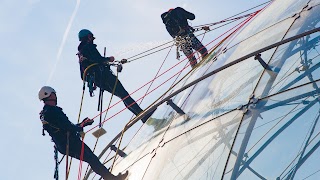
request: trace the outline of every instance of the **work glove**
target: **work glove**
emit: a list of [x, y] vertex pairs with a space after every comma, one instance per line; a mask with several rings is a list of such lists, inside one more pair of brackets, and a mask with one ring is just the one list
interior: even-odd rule
[[124, 64], [128, 62], [127, 59], [123, 59], [119, 62], [122, 64]]
[[117, 67], [117, 72], [121, 72], [123, 68], [122, 64], [118, 64]]
[[87, 117], [81, 122], [80, 126], [81, 124], [81, 127], [86, 127], [84, 126], [92, 125], [94, 121], [95, 120], [90, 119]]
[[85, 135], [86, 134], [82, 131], [80, 132], [79, 133], [80, 137], [83, 139]]
[[116, 59], [112, 56], [109, 57], [109, 62], [112, 62]]
[[208, 31], [210, 30], [209, 26], [206, 26], [202, 27], [203, 30]]

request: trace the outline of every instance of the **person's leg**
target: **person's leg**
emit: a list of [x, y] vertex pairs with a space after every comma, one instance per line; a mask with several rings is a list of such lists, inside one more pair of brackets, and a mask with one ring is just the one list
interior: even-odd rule
[[[114, 86], [116, 82], [116, 88], [114, 94], [114, 95], [122, 99], [124, 99], [123, 102], [128, 109], [133, 113], [136, 115], [140, 114], [143, 110], [140, 107], [135, 101], [128, 93], [125, 89], [122, 84], [119, 80], [117, 80], [115, 74], [114, 76], [111, 71], [107, 72], [104, 75], [106, 79], [103, 84], [97, 84], [98, 87], [103, 89], [107, 91], [112, 94], [113, 92]], [[154, 111], [152, 111], [144, 116], [141, 120], [144, 124], [146, 122], [148, 118], [152, 115]]]
[[119, 79], [118, 80], [116, 79], [117, 77], [110, 72], [111, 73], [106, 74], [107, 81], [106, 79], [106, 81], [108, 88], [104, 89], [111, 93], [113, 92], [114, 86], [116, 82], [116, 88], [114, 92], [114, 95], [124, 100], [123, 101], [123, 102], [128, 109], [133, 113], [136, 115], [137, 115], [143, 111], [140, 107], [135, 101], [129, 94], [125, 89]]
[[[115, 176], [111, 174], [105, 166], [100, 162], [98, 158], [85, 143], [83, 143], [84, 149], [83, 156], [82, 160], [88, 163], [94, 172], [98, 174], [105, 179], [108, 178], [115, 178]], [[82, 147], [82, 141], [76, 138], [72, 138], [71, 140], [70, 138], [69, 153], [70, 156], [80, 160], [81, 151]]]
[[[123, 99], [123, 98], [128, 97], [122, 101], [124, 102], [124, 103], [129, 110], [136, 115], [140, 114], [143, 111], [137, 103], [135, 102], [124, 88], [119, 79], [117, 84], [116, 91], [117, 95], [116, 93], [115, 95]], [[153, 113], [156, 110], [154, 110], [147, 114], [143, 117], [142, 116], [141, 120], [144, 124]]]
[[[118, 180], [122, 180], [126, 178], [128, 174], [128, 171], [124, 174], [120, 174], [116, 176], [110, 173], [108, 169], [100, 162], [98, 158], [84, 142], [84, 144], [83, 161], [87, 162], [95, 173], [99, 174], [102, 177], [107, 180], [111, 179]], [[69, 156], [77, 159], [80, 160], [81, 151], [82, 147], [82, 141], [77, 137], [70, 137], [69, 150]], [[59, 152], [66, 155], [66, 146], [67, 142], [63, 141], [55, 142], [56, 145]]]
[[98, 174], [105, 179], [114, 178], [115, 178], [115, 176], [109, 172], [109, 170], [100, 162], [98, 158], [85, 143], [84, 146], [84, 150], [83, 161], [87, 162], [91, 167], [94, 172]]
[[192, 68], [193, 67], [197, 64], [197, 61], [193, 53], [192, 47], [190, 43], [189, 42], [185, 42], [181, 45], [181, 49], [185, 55], [188, 59]]
[[194, 35], [190, 35], [191, 39], [192, 37], [191, 43], [192, 41], [192, 48], [199, 52], [200, 52], [202, 58], [204, 58], [207, 54], [208, 56], [208, 52], [207, 50], [199, 40]]

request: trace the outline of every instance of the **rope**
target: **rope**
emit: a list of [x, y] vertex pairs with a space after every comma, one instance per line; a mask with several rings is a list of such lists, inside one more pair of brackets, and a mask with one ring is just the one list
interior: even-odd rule
[[[218, 24], [220, 24], [218, 23], [226, 20], [231, 20], [231, 18], [236, 19], [232, 17], [234, 17], [249, 11], [256, 8], [266, 4], [274, 0], [269, 0], [271, 1], [268, 1], [264, 3], [263, 3], [251, 8], [236, 14], [225, 19], [214, 23], [200, 25], [198, 26], [194, 26], [194, 28], [196, 28], [206, 26], [213, 24], [213, 25]], [[242, 16], [245, 16], [247, 17], [248, 14], [244, 15]], [[237, 16], [236, 18], [238, 18]]]
[[[171, 46], [167, 46], [163, 48], [153, 52], [147, 54], [139, 57], [136, 56], [138, 56], [148, 52], [152, 50], [156, 49], [172, 42], [174, 40], [167, 42], [163, 44], [150, 49], [146, 51], [140, 53], [136, 55], [132, 56], [126, 59], [129, 61], [126, 63], [129, 63], [137, 60], [142, 58], [153, 54], [168, 48]], [[235, 22], [233, 21], [239, 20], [243, 18], [247, 17], [255, 13], [254, 11], [253, 13], [247, 14], [242, 16], [227, 20], [228, 19], [217, 22], [209, 24], [208, 25], [211, 26], [212, 26], [223, 23], [230, 21]], [[211, 30], [207, 30], [204, 32], [209, 32], [211, 31], [219, 28], [223, 26], [221, 26], [219, 27]], [[204, 29], [199, 29], [197, 27], [195, 31], [199, 31]], [[201, 25], [198, 27], [203, 27], [207, 25], [205, 25]], [[137, 57], [138, 58], [135, 58], [133, 57]], [[133, 60], [129, 60], [130, 59], [132, 59]], [[202, 35], [201, 33], [200, 35]]]
[[[69, 130], [67, 133], [67, 137], [66, 152], [66, 180], [68, 180], [69, 173], [70, 169], [68, 168], [68, 164], [69, 150]], [[70, 161], [70, 165], [71, 167], [71, 163]]]
[[85, 133], [82, 137], [81, 154], [80, 152], [80, 161], [78, 173], [78, 180], [80, 180], [81, 179], [82, 165], [84, 153], [84, 141]]
[[[243, 25], [242, 25], [228, 35], [217, 44], [214, 46], [212, 47], [214, 48], [209, 49], [210, 53], [206, 56], [209, 57], [211, 53], [215, 51], [217, 47], [218, 47], [227, 39], [237, 31], [248, 21], [250, 20], [247, 20], [249, 19], [245, 20], [235, 26], [219, 36], [212, 41], [206, 45], [204, 46], [207, 46], [214, 41], [215, 41], [239, 25], [243, 23]], [[173, 87], [179, 83], [185, 78], [192, 72], [193, 72], [192, 70], [190, 71], [185, 75], [174, 85], [172, 84], [170, 88], [172, 89]], [[195, 69], [199, 66], [204, 63], [206, 58], [203, 59], [198, 63], [196, 65], [194, 69]], [[170, 93], [171, 94], [173, 91]], [[164, 98], [164, 95], [163, 96]]]
[[[220, 43], [218, 44], [222, 44], [222, 42], [223, 42], [238, 31], [240, 29], [248, 22], [259, 12], [261, 11], [259, 10], [260, 11], [256, 11], [255, 14], [253, 14], [248, 18], [242, 22], [241, 22], [242, 24], [231, 33], [223, 39], [224, 40]], [[189, 97], [194, 89], [195, 89], [196, 85], [195, 85], [189, 93], [188, 96], [187, 96], [182, 104], [183, 106], [186, 103], [189, 98]], [[196, 66], [197, 67], [201, 65], [199, 64], [202, 64], [204, 61], [204, 59], [198, 64], [200, 65]], [[209, 66], [205, 72], [204, 70], [204, 74], [209, 68]], [[216, 47], [218, 47], [217, 45]]]
[[[175, 45], [173, 44], [169, 50], [169, 51], [166, 56], [157, 72], [153, 79], [151, 84], [149, 86], [146, 92], [145, 93], [145, 97], [146, 95], [149, 91], [151, 87], [152, 86], [154, 81], [160, 72], [160, 71], [162, 68], [169, 55], [171, 51], [173, 46]], [[141, 129], [143, 125], [137, 130], [137, 131], [128, 143], [129, 145], [130, 143], [134, 138], [140, 130]], [[139, 104], [140, 105], [141, 105], [144, 99], [144, 97], [143, 97]], [[132, 116], [130, 119], [131, 119], [134, 117]], [[125, 146], [124, 149], [126, 148]]]
[[[116, 154], [114, 158], [114, 159], [113, 163], [111, 167], [111, 172], [112, 170], [112, 169], [115, 163], [116, 157], [118, 153], [118, 150], [121, 144], [125, 130], [126, 130], [126, 128], [129, 124], [130, 123], [137, 119], [137, 117], [135, 117], [135, 118], [127, 123], [122, 131], [120, 138], [120, 140]], [[256, 13], [248, 18], [244, 21], [242, 23], [239, 27], [228, 36], [226, 37], [229, 37], [234, 33], [236, 32], [242, 27], [252, 18], [260, 11], [257, 11]], [[172, 89], [168, 89], [164, 94], [148, 107], [147, 109], [151, 108], [156, 102], [171, 90]], [[190, 71], [189, 72], [189, 73], [194, 69], [200, 65], [200, 63], [196, 64], [195, 68], [194, 68]], [[179, 84], [179, 83], [183, 78], [179, 81], [179, 82], [175, 84], [172, 88], [178, 84]], [[212, 41], [206, 45], [206, 46], [214, 41], [214, 40]], [[229, 30], [229, 31], [236, 27], [236, 26]], [[168, 80], [164, 82], [164, 83], [168, 81]], [[184, 70], [183, 68], [182, 72]], [[173, 77], [169, 78], [170, 79]], [[186, 77], [185, 75], [184, 77]]]
[[[109, 108], [111, 108], [119, 103], [134, 93], [138, 91], [144, 87], [148, 84], [153, 82], [155, 80], [152, 80], [148, 82], [130, 94], [124, 98], [114, 104]], [[182, 62], [184, 61], [180, 61], [180, 62], [176, 64], [155, 78], [154, 79], [158, 78], [164, 74], [171, 70]], [[210, 44], [217, 39], [220, 38], [220, 37], [228, 32], [233, 29], [240, 24], [240, 23], [234, 27], [223, 34], [206, 45], [206, 46]], [[88, 132], [97, 127], [96, 125], [95, 127], [94, 127], [87, 131]], [[100, 115], [101, 114], [99, 114], [92, 118], [93, 119], [94, 119]], [[113, 117], [124, 110], [124, 109], [122, 110], [113, 116], [111, 117]], [[106, 120], [104, 120], [104, 122], [110, 119], [110, 118]], [[172, 77], [167, 80], [167, 81], [171, 79]], [[107, 110], [103, 111], [103, 114], [105, 111]], [[160, 86], [163, 85], [162, 83]], [[176, 75], [175, 73], [174, 77]], [[188, 58], [184, 59], [185, 60]], [[185, 69], [184, 67], [183, 70]], [[155, 90], [154, 88], [153, 91]], [[148, 94], [150, 94], [149, 92]]]
[[[249, 13], [241, 16], [235, 17], [236, 16], [242, 14], [258, 7], [268, 3], [270, 1], [263, 3], [247, 10], [239, 13], [217, 22], [206, 24], [195, 26], [192, 27], [197, 31], [203, 30], [202, 27], [218, 25], [219, 24], [225, 23], [231, 21], [233, 22], [239, 20], [243, 18], [248, 17], [256, 13], [256, 12]], [[150, 49], [135, 55], [128, 58], [126, 59], [128, 60], [143, 54], [155, 49], [156, 49], [172, 42], [174, 41], [170, 41], [165, 43]], [[134, 59], [127, 62], [131, 62], [147, 56], [163, 50], [170, 47], [171, 46], [168, 46], [159, 50], [145, 55]], [[211, 31], [213, 30], [208, 30], [204, 32]], [[222, 27], [221, 25], [220, 27]], [[216, 27], [215, 29], [217, 29]]]
[[[108, 104], [108, 108], [107, 108], [108, 110], [110, 106], [115, 92], [118, 81], [118, 76], [119, 72], [117, 70], [116, 77], [116, 81], [113, 88], [112, 94], [110, 100]], [[108, 112], [107, 110], [104, 117], [104, 121], [105, 120]]]
[[[121, 133], [121, 140], [122, 140], [124, 132], [125, 131], [126, 131], [127, 126], [132, 122], [137, 120], [137, 117], [135, 117], [135, 118], [129, 121], [126, 125]], [[239, 28], [238, 26], [238, 30], [240, 28], [252, 18], [253, 16], [249, 18], [243, 22], [241, 23], [243, 23]], [[154, 89], [149, 93], [145, 94], [147, 95], [151, 93], [152, 91], [156, 89], [163, 84], [169, 80], [176, 75], [176, 74], [170, 78], [166, 81]], [[169, 89], [168, 91], [152, 104], [147, 108], [148, 109], [154, 104], [169, 91], [172, 89]], [[230, 36], [235, 32], [237, 31], [235, 31], [233, 32], [223, 40], [219, 43], [219, 45]], [[210, 44], [211, 43], [216, 40], [216, 39], [212, 41], [206, 45], [206, 46]], [[239, 24], [237, 25], [231, 29], [229, 31], [230, 31], [239, 25]], [[124, 109], [122, 110], [116, 114], [114, 116], [123, 111]], [[118, 148], [119, 150], [119, 146], [121, 145], [121, 143], [120, 141]], [[174, 67], [180, 63], [182, 63], [180, 62], [178, 63], [177, 63]], [[223, 35], [227, 33], [228, 32], [227, 30]], [[115, 156], [114, 158], [116, 158], [117, 154], [117, 152]], [[217, 46], [213, 47], [215, 48], [219, 47]], [[140, 89], [146, 85], [145, 83], [145, 85], [140, 88]], [[174, 86], [178, 84], [177, 82]], [[109, 117], [111, 118], [107, 119], [108, 120], [113, 117]], [[185, 69], [185, 68], [181, 70], [181, 71]], [[114, 166], [114, 162], [113, 165], [111, 166]], [[220, 38], [222, 36], [221, 34]], [[171, 70], [173, 68], [172, 66]], [[170, 70], [169, 68], [168, 72]], [[144, 110], [146, 111], [148, 110]]]
[[[78, 124], [80, 122], [80, 118], [82, 110], [84, 96], [85, 88], [85, 80], [87, 73], [88, 70], [92, 67], [98, 65], [98, 63], [96, 63], [89, 65], [84, 71], [82, 78], [83, 80], [83, 86], [82, 95], [81, 99], [79, 112], [78, 117], [78, 122], [77, 120]], [[73, 159], [71, 156], [70, 160], [69, 169], [68, 166], [68, 155], [66, 159], [67, 163], [66, 168], [68, 168], [68, 170], [66, 170], [66, 180], [68, 180], [69, 173], [71, 168], [72, 163], [72, 159]]]
[[54, 146], [54, 152], [55, 166], [54, 179], [57, 180], [59, 179], [58, 167], [59, 165], [58, 155], [58, 151], [56, 146]]
[[[101, 129], [103, 125], [103, 122], [105, 121], [109, 108], [110, 110], [110, 105], [112, 101], [115, 91], [118, 81], [118, 73], [119, 75], [118, 70], [116, 76], [116, 81], [114, 85], [112, 93], [108, 106], [107, 110], [105, 114], [104, 120], [102, 123], [100, 121], [101, 125]], [[95, 152], [96, 147], [99, 139], [100, 137], [100, 133], [99, 131], [98, 137], [96, 141], [92, 152]], [[89, 164], [86, 169], [85, 173], [86, 175], [89, 167]], [[100, 116], [102, 115], [101, 113]]]
[[[154, 81], [162, 68], [168, 56], [171, 51], [174, 44], [173, 44], [170, 49], [161, 65], [152, 81], [145, 94], [146, 95], [150, 89]], [[145, 95], [140, 102], [139, 105], [141, 104], [144, 99]], [[133, 137], [129, 142], [128, 144], [130, 143], [137, 133], [136, 133]], [[108, 156], [107, 156], [105, 160], [106, 160], [109, 155], [110, 155], [111, 151], [110, 152]], [[109, 102], [108, 108], [109, 110], [110, 104]], [[88, 168], [86, 171], [86, 175], [87, 173]], [[132, 116], [130, 119], [131, 119], [134, 117]], [[106, 115], [105, 118], [103, 119], [106, 119]], [[139, 129], [141, 129], [142, 125], [141, 127]], [[138, 132], [140, 130], [136, 131]], [[117, 145], [117, 142], [116, 143]], [[117, 155], [117, 152], [116, 153]]]
[[[151, 84], [148, 89], [146, 93], [143, 97], [143, 98], [147, 95], [149, 94], [148, 91], [152, 85], [152, 84], [157, 77], [158, 79], [157, 75], [156, 76], [151, 82]], [[110, 100], [108, 107], [106, 111], [106, 114], [103, 122], [104, 122], [110, 119], [110, 118], [106, 120], [107, 119], [105, 119], [108, 111], [107, 110], [111, 108], [110, 105], [111, 101]], [[119, 147], [122, 141], [123, 135], [123, 133], [124, 131], [123, 130], [119, 144]], [[144, 57], [151, 54], [156, 53], [154, 52], [152, 53], [150, 53], [146, 55], [142, 56], [143, 57]], [[130, 121], [129, 122], [125, 127], [131, 122], [135, 119], [133, 119]], [[117, 156], [118, 152], [119, 148], [118, 147], [116, 154]], [[205, 32], [203, 37], [201, 41], [202, 41], [204, 37], [206, 32]], [[254, 15], [258, 13], [257, 12], [255, 13], [254, 14]], [[180, 75], [181, 73], [183, 71], [180, 71]], [[242, 17], [246, 17], [248, 16], [244, 16]], [[238, 29], [241, 27], [242, 27], [241, 25]], [[134, 60], [139, 59], [137, 58], [135, 59]], [[111, 169], [112, 171], [112, 167], [113, 167], [112, 165]], [[254, 13], [249, 14], [251, 15]], [[253, 17], [248, 18], [250, 19]], [[165, 49], [164, 47], [162, 50]], [[160, 72], [158, 70], [158, 73], [157, 74]], [[127, 98], [126, 96], [124, 99]], [[248, 22], [248, 21], [249, 20], [245, 21]], [[140, 90], [142, 88], [141, 86]], [[183, 70], [185, 69], [184, 67]], [[102, 114], [101, 112], [100, 115]], [[115, 157], [114, 160], [116, 159]], [[232, 32], [231, 34], [233, 34]], [[168, 48], [167, 46], [166, 48]], [[156, 52], [158, 52], [157, 50]], [[142, 54], [141, 52], [140, 54]], [[202, 60], [201, 62], [203, 62]], [[169, 90], [171, 90], [170, 88]], [[128, 107], [130, 107], [129, 105]], [[210, 44], [210, 43], [209, 42], [209, 44]], [[172, 46], [171, 45], [171, 47], [172, 47]], [[216, 47], [217, 47], [217, 46], [216, 45]], [[170, 48], [170, 50], [171, 50], [171, 49]], [[169, 50], [169, 52], [170, 52], [170, 51]], [[131, 58], [131, 57], [130, 56], [130, 58]], [[140, 56], [140, 58], [141, 58], [141, 57]], [[166, 70], [166, 72], [167, 72], [167, 71]], [[171, 78], [170, 77], [170, 79], [171, 79]], [[149, 81], [149, 83], [150, 83], [150, 82]], [[148, 84], [148, 83], [147, 82], [147, 84]], [[164, 84], [164, 83], [163, 82], [163, 84]], [[143, 85], [143, 87], [144, 87], [144, 86]], [[159, 86], [158, 85], [158, 87], [159, 87]], [[155, 89], [156, 89], [156, 88], [155, 87]], [[167, 92], [168, 92], [168, 91], [167, 90]], [[166, 94], [166, 93], [165, 92], [165, 94]], [[141, 98], [140, 97], [140, 99], [141, 99]], [[142, 100], [143, 100], [143, 99], [142, 98]], [[119, 100], [119, 102], [120, 102], [120, 101]], [[117, 104], [117, 103], [116, 102], [116, 104]], [[113, 104], [113, 106], [114, 106], [114, 105]], [[125, 109], [126, 109], [126, 108], [125, 107]], [[121, 112], [121, 111], [120, 110], [120, 112]], [[97, 116], [96, 115], [96, 117], [97, 117]], [[124, 129], [125, 129], [125, 128], [124, 127]], [[89, 131], [90, 131], [90, 130], [89, 129]], [[114, 164], [114, 163], [113, 162], [113, 164]], [[133, 61], [133, 60], [132, 60], [132, 61]]]
[[[152, 80], [152, 81], [145, 94], [142, 98], [141, 102], [140, 100], [140, 105], [144, 99], [144, 96], [145, 98], [148, 94], [148, 92], [150, 89], [157, 76], [162, 68], [167, 58], [171, 51], [173, 46], [175, 46], [173, 45], [175, 44], [171, 45], [170, 49], [161, 65], [157, 72], [155, 76]], [[114, 160], [110, 169], [110, 170], [112, 173], [113, 165], [115, 163], [116, 157], [118, 153], [122, 140], [122, 137], [124, 136], [121, 136], [119, 144], [117, 149], [116, 154], [114, 158]], [[129, 123], [131, 121], [130, 119]], [[141, 113], [143, 113], [142, 111]]]
[[[241, 27], [253, 17], [253, 16], [235, 26], [226, 32], [221, 35], [217, 38], [213, 40], [206, 45], [204, 46], [207, 46], [225, 34], [241, 24], [242, 24], [238, 29]], [[119, 103], [126, 98], [132, 94], [136, 92], [147, 85], [148, 84], [152, 82], [152, 80], [150, 81], [136, 90], [132, 93], [116, 103], [109, 108], [111, 108]], [[159, 85], [150, 92], [146, 94], [148, 95], [149, 94], [158, 88], [171, 79], [179, 73], [179, 72], [184, 70], [186, 68], [184, 68], [177, 73], [172, 76], [161, 84]], [[188, 58], [183, 59], [185, 60], [179, 62], [164, 72], [162, 73], [158, 76], [155, 78], [158, 78], [164, 74], [171, 70], [175, 67], [181, 63]], [[118, 114], [124, 110], [123, 108], [122, 110], [117, 113], [111, 117], [104, 121], [104, 122], [110, 119]], [[94, 126], [94, 127], [87, 131], [88, 132], [92, 130], [98, 126]], [[99, 116], [101, 114], [99, 114], [92, 118], [93, 119]], [[195, 66], [199, 66], [200, 63], [199, 63]], [[232, 33], [228, 36], [230, 36], [234, 33]], [[143, 98], [144, 96], [139, 99], [139, 100]], [[103, 111], [104, 113], [107, 109], [104, 111]], [[160, 99], [159, 97], [158, 101]], [[237, 29], [234, 31], [235, 32]]]
[[[169, 89], [172, 89], [173, 87], [173, 86], [177, 80], [180, 76], [182, 72], [183, 71], [181, 71], [170, 86]], [[201, 40], [201, 44], [205, 36], [206, 32], [206, 30], [203, 34], [203, 36]], [[187, 67], [189, 62], [187, 62], [184, 66], [185, 69]], [[198, 58], [196, 60], [200, 59], [200, 55], [198, 53]], [[170, 94], [174, 91], [172, 90]], [[208, 53], [207, 58], [209, 55]], [[164, 97], [163, 95], [163, 97], [162, 100]]]
[[[189, 87], [195, 83], [200, 81], [226, 68], [227, 67], [231, 66], [242, 61], [247, 59], [257, 53], [260, 52], [267, 50], [274, 47], [274, 46], [278, 46], [279, 44], [283, 44], [287, 42], [291, 41], [296, 38], [299, 37], [297, 36], [296, 36], [289, 38], [280, 42], [274, 44], [261, 49], [255, 52], [251, 53], [236, 60], [235, 61], [221, 67], [200, 78], [195, 81], [190, 83], [186, 85], [186, 87], [181, 90], [180, 90], [173, 94], [176, 94], [180, 92], [184, 89]], [[316, 28], [315, 30], [309, 31], [305, 33], [300, 34], [299, 36], [300, 36], [305, 36], [305, 34], [315, 33], [313, 32], [318, 31], [319, 31], [319, 28]], [[123, 129], [126, 130], [126, 127]], [[123, 133], [122, 134], [123, 136]]]

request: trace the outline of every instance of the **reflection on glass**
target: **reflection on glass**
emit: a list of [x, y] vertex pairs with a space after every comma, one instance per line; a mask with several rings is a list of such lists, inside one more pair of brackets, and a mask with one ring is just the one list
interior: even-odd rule
[[[132, 179], [258, 179], [320, 179], [320, 170], [318, 163], [320, 140], [319, 110], [320, 54], [319, 44], [320, 36], [318, 32], [287, 43], [261, 53], [261, 57], [271, 70], [267, 70], [256, 60], [252, 57], [225, 69], [189, 88], [172, 98], [173, 102], [184, 111], [186, 115], [180, 115], [165, 103], [160, 106], [149, 121], [145, 124], [125, 150], [127, 157], [117, 161], [116, 168], [117, 172], [127, 169], [132, 173]], [[264, 10], [239, 32], [238, 36], [233, 38], [231, 43], [224, 52], [218, 50], [216, 56], [211, 56], [207, 62], [188, 76], [175, 89], [179, 88], [206, 74], [243, 56], [282, 40], [313, 29], [319, 27], [320, 0], [275, 0]], [[220, 50], [226, 46], [222, 44]]]

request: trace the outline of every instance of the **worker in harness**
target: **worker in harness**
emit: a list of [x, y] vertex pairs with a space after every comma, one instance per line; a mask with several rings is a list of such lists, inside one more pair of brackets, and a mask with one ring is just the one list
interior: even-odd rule
[[[169, 11], [168, 12], [164, 12], [161, 16], [162, 20], [165, 25], [167, 30], [171, 36], [175, 39], [177, 47], [178, 50], [179, 46], [183, 52], [188, 59], [190, 63], [191, 67], [193, 67], [197, 64], [197, 60], [193, 54], [193, 49], [199, 52], [203, 58], [208, 54], [207, 50], [198, 39], [194, 36], [193, 31], [194, 33], [194, 29], [190, 26], [189, 25], [187, 20], [194, 20], [196, 16], [192, 13], [191, 13], [180, 7], [176, 7], [175, 9], [169, 9]], [[208, 27], [204, 27], [203, 30], [208, 30]]]
[[[125, 89], [122, 84], [113, 73], [110, 69], [109, 62], [115, 61], [113, 56], [108, 57], [104, 57], [99, 53], [97, 49], [97, 45], [93, 43], [95, 38], [92, 32], [86, 29], [79, 30], [78, 36], [80, 43], [78, 47], [78, 54], [80, 67], [81, 77], [83, 79], [83, 75], [86, 68], [93, 64], [98, 63], [98, 65], [90, 67], [87, 71], [85, 81], [89, 82], [89, 79], [93, 80], [95, 85], [101, 89], [112, 93], [115, 85], [114, 95], [122, 99], [124, 104], [130, 111], [136, 115], [140, 114], [143, 110], [140, 107], [135, 101], [128, 93]], [[152, 112], [144, 116], [141, 120], [144, 124], [152, 114]]]
[[[39, 91], [38, 96], [40, 100], [44, 102], [44, 106], [42, 111], [40, 113], [40, 119], [43, 125], [43, 129], [47, 131], [52, 138], [52, 140], [60, 153], [79, 159], [82, 147], [82, 142], [79, 137], [84, 135], [83, 131], [83, 127], [93, 124], [93, 120], [86, 118], [79, 124], [75, 124], [71, 123], [66, 115], [61, 108], [57, 106], [57, 99], [56, 92], [53, 88], [48, 86], [43, 86]], [[91, 167], [94, 172], [98, 174], [105, 179], [123, 180], [127, 177], [128, 173], [127, 171], [125, 174], [120, 174], [117, 176], [112, 175], [106, 167], [100, 162], [98, 158], [91, 150], [86, 144], [84, 144], [83, 161], [87, 162]], [[44, 136], [44, 130], [43, 133]]]

